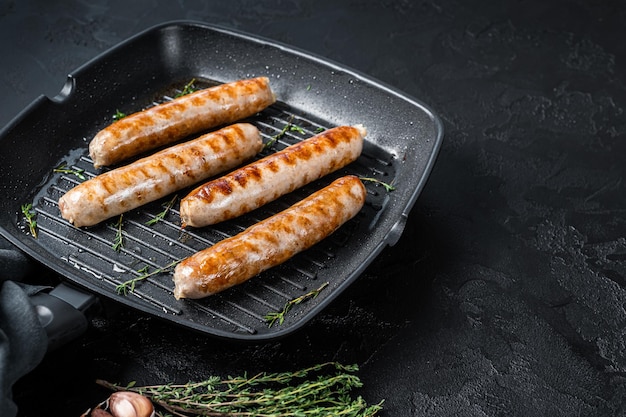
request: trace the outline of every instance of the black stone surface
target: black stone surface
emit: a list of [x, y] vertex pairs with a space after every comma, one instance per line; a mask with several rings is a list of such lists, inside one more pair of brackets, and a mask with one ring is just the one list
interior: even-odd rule
[[[359, 364], [364, 385], [361, 393], [369, 403], [385, 399], [384, 416], [626, 416], [626, 114], [626, 7], [617, 1], [390, 1], [145, 1], [0, 1], [0, 125], [4, 125], [39, 94], [56, 95], [65, 81], [65, 75], [96, 55], [141, 30], [172, 19], [201, 20], [287, 43], [358, 69], [430, 104], [445, 122], [446, 134], [439, 158], [398, 245], [385, 250], [360, 279], [303, 330], [283, 340], [261, 344], [235, 344], [209, 338], [108, 303], [83, 337], [51, 353], [13, 388], [21, 416], [77, 415], [109, 394], [93, 382], [97, 378], [123, 382], [154, 383], [195, 380], [212, 375], [232, 375], [245, 372], [288, 370], [330, 360]], [[51, 279], [43, 269], [29, 273], [32, 280]]]

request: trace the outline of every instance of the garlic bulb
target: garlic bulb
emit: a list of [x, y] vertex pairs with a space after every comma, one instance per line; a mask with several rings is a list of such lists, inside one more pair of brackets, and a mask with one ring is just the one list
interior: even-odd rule
[[154, 407], [149, 399], [137, 393], [125, 391], [114, 392], [109, 398], [108, 403], [108, 411], [115, 417], [155, 417]]

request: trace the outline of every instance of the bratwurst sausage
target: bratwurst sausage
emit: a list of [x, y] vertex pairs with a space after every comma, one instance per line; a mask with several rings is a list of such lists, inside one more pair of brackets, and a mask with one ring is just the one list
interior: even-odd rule
[[214, 294], [241, 283], [270, 268], [286, 261], [298, 253], [309, 248], [331, 234], [360, 211], [366, 199], [366, 191], [359, 177], [349, 175], [336, 180], [329, 185], [290, 207], [250, 227], [237, 235], [226, 239], [183, 260], [176, 266], [173, 277], [175, 285], [174, 292], [175, 298], [201, 298]]
[[240, 123], [203, 135], [198, 138], [166, 149], [132, 163], [101, 174], [76, 186], [64, 194], [58, 201], [62, 217], [77, 226], [89, 226], [157, 199], [239, 165], [253, 156], [261, 150], [263, 145], [260, 133], [256, 127], [247, 123]]
[[275, 199], [340, 168], [357, 159], [361, 153], [366, 129], [361, 125], [354, 126], [342, 126], [331, 129], [286, 148], [198, 187], [181, 200], [180, 213], [183, 226], [201, 227], [234, 218], [259, 207]]
[[214, 127], [227, 124], [255, 114], [275, 102], [276, 98], [270, 87], [268, 77], [259, 77], [223, 84], [194, 92], [123, 118], [113, 123], [96, 134], [89, 144], [89, 153], [95, 168], [111, 165], [146, 151], [168, 144], [192, 134]]

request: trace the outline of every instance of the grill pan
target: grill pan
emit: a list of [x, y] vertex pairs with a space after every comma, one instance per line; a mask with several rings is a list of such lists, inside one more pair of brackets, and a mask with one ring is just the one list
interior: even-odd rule
[[[286, 45], [199, 22], [177, 21], [155, 26], [119, 44], [71, 73], [57, 97], [38, 97], [0, 132], [0, 185], [4, 198], [0, 200], [0, 233], [18, 248], [81, 288], [183, 326], [221, 338], [256, 341], [280, 338], [303, 326], [352, 283], [387, 245], [395, 244], [434, 163], [444, 134], [439, 118], [423, 103], [356, 71]], [[193, 78], [202, 87], [257, 76], [268, 76], [279, 102], [247, 120], [259, 128], [266, 143], [290, 125], [300, 127], [301, 131], [286, 130], [272, 149], [263, 151], [260, 157], [315, 134], [318, 130], [345, 124], [363, 123], [368, 130], [362, 156], [351, 165], [240, 218], [202, 229], [181, 230], [177, 202], [160, 223], [147, 225], [171, 199], [172, 195], [122, 215], [123, 248], [114, 251], [118, 217], [91, 227], [77, 229], [61, 218], [56, 201], [62, 194], [83, 180], [71, 174], [55, 171], [60, 166], [83, 170], [87, 178], [104, 171], [94, 170], [86, 147], [95, 133], [110, 123], [116, 111], [131, 113], [169, 99]], [[363, 211], [327, 239], [285, 263], [223, 293], [200, 300], [174, 300], [171, 271], [167, 270], [140, 282], [126, 295], [117, 293], [116, 285], [147, 272], [156, 271], [274, 214], [346, 173], [394, 184], [397, 190], [388, 193], [379, 183], [364, 182], [369, 193]], [[268, 313], [280, 311], [289, 301], [323, 287], [317, 296], [291, 308], [283, 323], [269, 326], [264, 318]], [[31, 237], [20, 206], [31, 203], [36, 213], [38, 238]], [[182, 198], [188, 189], [176, 194]]]

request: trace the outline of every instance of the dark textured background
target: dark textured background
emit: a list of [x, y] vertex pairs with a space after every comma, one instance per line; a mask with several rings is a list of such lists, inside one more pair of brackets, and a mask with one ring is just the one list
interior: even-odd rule
[[626, 188], [624, 183], [626, 148], [626, 9], [619, 1], [390, 1], [156, 1], [39, 1], [0, 1], [0, 125], [4, 125], [39, 94], [57, 95], [69, 72], [124, 39], [155, 24], [174, 19], [201, 20], [287, 43], [342, 63], [384, 81], [429, 104], [443, 118], [446, 134], [439, 158], [398, 245], [384, 251], [360, 279], [303, 330], [283, 340], [264, 344], [234, 344], [209, 338], [109, 304], [83, 337], [48, 355], [38, 368], [17, 383], [14, 394], [22, 416], [76, 415], [107, 396], [94, 382], [95, 377], [124, 382], [159, 383], [266, 370], [289, 370], [328, 360], [359, 364], [367, 402], [386, 401], [383, 416], [626, 416]]

